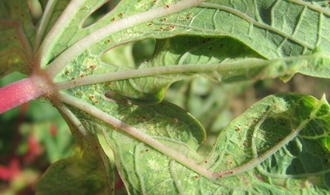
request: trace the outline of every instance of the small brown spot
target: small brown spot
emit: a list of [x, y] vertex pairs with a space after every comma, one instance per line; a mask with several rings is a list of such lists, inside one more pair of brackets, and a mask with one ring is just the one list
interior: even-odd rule
[[93, 95], [89, 96], [91, 99], [94, 99], [95, 97], [96, 96]]
[[243, 145], [244, 147], [248, 147], [248, 141], [246, 139], [243, 143]]
[[117, 127], [115, 126], [112, 128], [115, 130], [117, 130]]
[[149, 149], [146, 149], [145, 152], [149, 152]]
[[193, 177], [196, 179], [198, 179], [200, 177], [197, 175]]
[[93, 103], [98, 104], [100, 102], [97, 100]]
[[119, 13], [119, 16], [122, 17], [124, 15], [121, 13]]
[[170, 25], [166, 28], [169, 30], [172, 30], [176, 27], [174, 25]]
[[175, 124], [179, 123], [178, 122], [178, 120], [179, 119], [175, 118], [173, 119]]
[[114, 16], [111, 20], [112, 22], [116, 20]]
[[166, 9], [167, 8], [171, 7], [169, 5], [165, 5]]
[[96, 67], [96, 65], [91, 65], [90, 67], [91, 69], [95, 69]]
[[205, 160], [204, 163], [208, 163], [208, 160]]
[[260, 181], [264, 181], [262, 177], [261, 176], [254, 173], [253, 175]]
[[86, 77], [85, 76], [83, 73], [81, 76], [80, 74], [80, 78]]

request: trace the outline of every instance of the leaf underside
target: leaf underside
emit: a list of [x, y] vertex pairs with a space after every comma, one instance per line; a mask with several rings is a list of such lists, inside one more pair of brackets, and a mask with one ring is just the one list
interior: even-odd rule
[[323, 143], [329, 136], [329, 130], [330, 108], [325, 99], [317, 100], [313, 97], [293, 94], [281, 94], [267, 97], [254, 105], [220, 132], [218, 139], [213, 146], [213, 150], [208, 155], [198, 153], [199, 145], [193, 136], [185, 136], [186, 132], [180, 130], [189, 127], [180, 117], [175, 122], [170, 113], [166, 113], [166, 108], [162, 108], [163, 116], [151, 112], [147, 110], [140, 111], [137, 107], [134, 112], [125, 110], [127, 118], [121, 120], [150, 135], [165, 145], [197, 161], [200, 165], [214, 172], [223, 172], [215, 178], [208, 179], [191, 170], [149, 146], [108, 125], [77, 110], [73, 109], [79, 118], [84, 121], [85, 127], [91, 129], [95, 132], [101, 132], [106, 138], [107, 142], [114, 152], [118, 170], [130, 194], [176, 194], [180, 193], [195, 194], [211, 194], [235, 192], [249, 192], [254, 194], [272, 192], [280, 193], [307, 192], [313, 194], [322, 194], [328, 192], [330, 185], [330, 153]]

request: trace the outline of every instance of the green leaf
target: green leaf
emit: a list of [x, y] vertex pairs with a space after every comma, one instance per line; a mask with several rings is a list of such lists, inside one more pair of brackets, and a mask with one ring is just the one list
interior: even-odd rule
[[[137, 128], [137, 134], [140, 129], [142, 133], [146, 133], [167, 146], [196, 160], [201, 160], [203, 157], [195, 152], [201, 144], [205, 141], [205, 132], [202, 126], [188, 113], [176, 106], [165, 102], [159, 104], [151, 107], [146, 107], [132, 106], [124, 104], [119, 104], [115, 112], [111, 114], [123, 121]], [[141, 176], [139, 172], [135, 172], [137, 167], [130, 165], [134, 162], [137, 163], [136, 166], [148, 166], [142, 158], [134, 156], [150, 152], [152, 156], [154, 154], [154, 150], [150, 147], [121, 131], [120, 127], [114, 127], [105, 123], [98, 118], [85, 113], [80, 110], [75, 108], [71, 108], [74, 114], [81, 120], [83, 125], [88, 129], [93, 131], [102, 133], [110, 147], [114, 151], [118, 169], [120, 170], [121, 179], [125, 181], [137, 181], [133, 185], [135, 186], [132, 192], [138, 193], [135, 188], [140, 188], [138, 182], [140, 176]], [[153, 156], [155, 166], [160, 168], [167, 161], [163, 161], [163, 158], [169, 158], [162, 154], [158, 154]], [[109, 106], [112, 102], [101, 102], [96, 106], [113, 108], [113, 106]], [[169, 175], [168, 169], [165, 169], [161, 174]], [[74, 101], [80, 102], [80, 100], [69, 97]], [[153, 182], [157, 182], [163, 178], [161, 177]], [[137, 143], [138, 148], [134, 149]], [[115, 140], [120, 139], [119, 143]], [[86, 104], [80, 105], [85, 107]], [[143, 151], [139, 151], [141, 147]], [[110, 115], [106, 114], [105, 117]], [[133, 151], [130, 155], [129, 153]]]
[[65, 0], [66, 1], [50, 1], [46, 7], [47, 11], [44, 15], [44, 17], [40, 25], [40, 31], [38, 35], [38, 41], [37, 46], [39, 50], [38, 53], [40, 60], [40, 66], [43, 67], [66, 49], [71, 46], [88, 33], [82, 31], [82, 24], [86, 18], [100, 6], [106, 2], [105, 0], [79, 1], [74, 2]]
[[90, 134], [87, 136], [83, 136], [77, 127], [71, 124], [70, 128], [75, 139], [75, 144], [73, 148], [73, 155], [65, 159], [60, 160], [52, 164], [41, 177], [36, 187], [37, 194], [70, 194], [74, 193], [83, 194], [113, 194], [114, 190], [114, 168], [103, 151], [101, 146], [95, 137]]
[[[330, 112], [329, 104], [323, 99], [317, 101], [314, 97], [291, 94], [284, 94], [267, 97], [254, 105], [242, 115], [236, 119], [221, 132], [210, 155], [201, 159], [202, 155], [191, 156], [193, 150], [188, 153], [189, 158], [199, 159], [199, 165], [212, 171], [217, 178], [205, 178], [198, 173], [186, 167], [142, 142], [127, 136], [119, 131], [114, 131], [104, 127], [99, 128], [106, 133], [109, 145], [114, 149], [120, 173], [128, 189], [131, 194], [176, 194], [181, 193], [194, 194], [241, 193], [245, 192], [254, 193], [283, 193], [287, 194], [294, 193], [322, 194], [327, 193], [330, 187], [329, 178], [330, 164], [328, 160], [330, 156], [329, 151], [322, 147], [321, 140], [329, 136], [330, 132], [329, 126]], [[183, 145], [178, 143], [177, 137], [171, 137], [158, 130], [169, 126], [156, 121], [148, 121], [149, 125], [138, 128], [151, 135], [161, 142], [172, 143], [174, 145], [167, 145], [168, 149], [173, 148], [178, 151], [176, 144]], [[156, 128], [151, 132], [147, 131], [152, 123]]]
[[35, 29], [32, 23], [31, 16], [28, 7], [28, 1], [23, 2], [19, 0], [4, 0], [0, 2], [0, 57], [1, 55], [0, 62], [0, 78], [14, 71], [19, 71], [26, 74], [31, 73], [31, 68], [28, 63], [32, 56], [32, 48], [34, 37]]
[[[330, 8], [323, 2], [306, 2], [294, 0], [290, 1], [261, 0], [245, 2], [237, 0], [233, 2], [231, 1], [206, 0], [197, 6], [183, 11], [152, 20], [152, 21], [139, 24], [130, 29], [127, 29], [125, 34], [119, 34], [120, 38], [115, 39], [117, 44], [119, 40], [126, 41], [136, 37], [142, 38], [146, 36], [157, 38], [166, 38], [178, 35], [192, 35], [214, 37], [230, 37], [240, 41], [247, 45], [264, 57], [270, 59], [281, 57], [301, 55], [313, 51], [317, 47], [321, 50], [327, 52], [330, 39], [330, 35], [326, 32], [330, 24], [328, 19]], [[158, 1], [155, 6], [153, 1], [122, 1], [114, 11], [116, 13], [107, 15], [94, 26], [90, 29], [96, 29], [108, 22], [114, 17], [117, 19], [122, 17], [129, 16], [136, 13], [149, 10], [155, 7], [159, 7], [169, 5], [176, 1]], [[96, 48], [92, 48], [99, 51], [104, 45], [101, 41]], [[129, 4], [135, 4], [131, 7]], [[291, 10], [287, 13], [285, 10]]]
[[[330, 23], [328, 19], [329, 13], [329, 6], [325, 5], [324, 2], [318, 3], [313, 1], [309, 2], [297, 1], [287, 1], [263, 0], [243, 2], [244, 1], [225, 1], [209, 0], [201, 3], [199, 6], [172, 16], [161, 22], [163, 24], [170, 24], [178, 27], [178, 30], [189, 29], [190, 34], [198, 34], [203, 32], [203, 36], [230, 37], [239, 40], [253, 49], [266, 58], [271, 59], [288, 56], [294, 56], [304, 54], [309, 51], [313, 51], [317, 46], [321, 50], [327, 52], [330, 39], [329, 35], [326, 30]], [[319, 4], [323, 4], [322, 8]]]
[[[75, 75], [76, 72], [66, 72], [62, 78], [67, 80], [73, 77], [73, 81], [60, 83], [60, 85], [82, 85], [86, 82], [93, 83], [108, 81], [108, 82], [97, 87], [98, 93], [114, 92], [121, 99], [129, 99], [133, 104], [146, 105], [152, 105], [158, 103], [162, 100], [167, 89], [173, 82], [198, 76], [203, 76], [214, 80], [228, 83], [232, 82], [254, 80], [281, 77], [285, 80], [289, 80], [284, 77], [291, 77], [297, 72], [317, 77], [330, 78], [328, 73], [329, 69], [330, 56], [323, 53], [318, 53], [297, 57], [291, 57], [274, 60], [269, 60], [261, 59], [251, 50], [237, 42], [233, 42], [229, 39], [218, 39], [190, 38], [178, 37], [168, 40], [162, 41], [158, 44], [158, 48], [153, 59], [142, 64], [136, 69], [127, 67], [113, 66], [112, 67], [104, 63], [98, 64], [96, 69], [90, 68], [94, 62], [90, 62], [83, 70], [79, 70], [80, 76]], [[135, 78], [122, 81], [115, 81], [119, 78]], [[71, 90], [80, 93], [80, 88], [76, 88]], [[210, 48], [218, 48], [213, 53]], [[83, 77], [90, 74], [86, 79], [78, 77]], [[180, 45], [186, 45], [186, 47], [180, 47]], [[94, 90], [92, 85], [90, 91]], [[84, 87], [85, 90], [90, 87]], [[99, 77], [92, 77], [96, 75]]]
[[[245, 2], [239, 1], [235, 2], [235, 8], [230, 2], [205, 1], [198, 6], [188, 9], [160, 18], [155, 19], [146, 12], [142, 21], [135, 26], [130, 23], [125, 27], [116, 24], [117, 19], [128, 17], [126, 21], [135, 17], [134, 13], [156, 9], [151, 2], [140, 2], [126, 10], [127, 2], [123, 1], [112, 11], [94, 24], [83, 29], [78, 37], [84, 34], [87, 28], [92, 32], [103, 34], [95, 41], [86, 36], [66, 52], [76, 55], [75, 60], [60, 58], [54, 64], [69, 63], [61, 70], [57, 68], [54, 72], [62, 71], [55, 79], [59, 86], [64, 88], [88, 84], [121, 80], [125, 81], [114, 82], [102, 91], [111, 90], [137, 104], [148, 105], [159, 103], [163, 98], [165, 91], [173, 82], [195, 76], [203, 76], [224, 82], [231, 82], [281, 77], [285, 81], [291, 78], [296, 72], [316, 77], [329, 78], [329, 54], [328, 50], [330, 37], [321, 30], [330, 22], [327, 16], [328, 8], [305, 3], [280, 1], [273, 2], [259, 1], [252, 5], [250, 10], [246, 10]], [[119, 64], [112, 61], [103, 61], [96, 57], [101, 53], [118, 45], [147, 38], [159, 38], [154, 56], [136, 67], [125, 63]], [[318, 38], [306, 40], [300, 32], [315, 31], [320, 34]], [[282, 7], [292, 7], [291, 15], [283, 18], [276, 16], [282, 14]], [[313, 28], [305, 25], [310, 23], [321, 23]], [[131, 55], [123, 54], [117, 56], [128, 59]], [[174, 26], [174, 29], [166, 29], [165, 26]], [[314, 18], [315, 14], [319, 14], [321, 19]], [[162, 3], [154, 6], [161, 8]], [[83, 44], [89, 40], [91, 40], [90, 44]], [[285, 22], [285, 26], [277, 25]], [[288, 32], [291, 27], [294, 31]], [[295, 17], [294, 21], [290, 16]], [[114, 22], [113, 17], [117, 18]]]

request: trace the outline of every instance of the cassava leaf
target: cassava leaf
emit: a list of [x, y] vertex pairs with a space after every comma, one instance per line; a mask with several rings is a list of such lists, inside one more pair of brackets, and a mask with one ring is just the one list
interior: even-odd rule
[[[133, 195], [143, 193], [150, 194], [165, 193], [210, 194], [236, 192], [265, 193], [269, 192], [278, 193], [303, 192], [314, 194], [326, 193], [329, 189], [329, 176], [330, 165], [328, 161], [330, 153], [322, 147], [321, 139], [329, 136], [329, 126], [330, 108], [327, 102], [323, 99], [319, 101], [311, 97], [292, 95], [271, 96], [258, 103], [237, 119], [221, 132], [210, 156], [201, 161], [201, 165], [215, 171], [222, 171], [217, 180], [210, 180], [203, 177], [155, 151], [140, 142], [130, 142], [136, 146], [129, 150], [123, 148], [119, 134], [111, 134], [111, 140], [121, 153], [116, 154], [122, 159], [129, 154], [135, 154], [131, 167], [135, 167], [135, 171], [138, 177], [138, 181], [130, 180], [125, 180], [131, 188], [128, 188]], [[125, 162], [125, 167], [130, 166]], [[127, 171], [123, 166], [122, 171]]]
[[19, 71], [22, 73], [31, 73], [32, 68], [28, 66], [32, 53], [32, 48], [34, 37], [35, 29], [32, 23], [32, 19], [28, 7], [28, 1], [23, 1], [15, 0], [11, 1], [7, 0], [0, 1], [0, 57], [0, 78], [14, 71]]
[[[233, 4], [229, 2], [205, 1], [198, 6], [160, 18], [155, 19], [146, 13], [140, 23], [133, 25], [129, 23], [126, 28], [115, 24], [122, 18], [129, 17], [126, 21], [135, 17], [135, 13], [161, 8], [162, 3], [154, 5], [147, 1], [139, 3], [126, 9], [128, 3], [123, 1], [112, 11], [94, 24], [83, 29], [77, 38], [85, 37], [72, 46], [72, 53], [77, 57], [73, 60], [66, 58], [55, 60], [54, 64], [68, 63], [63, 69], [54, 71], [62, 71], [54, 80], [60, 84], [65, 83], [69, 86], [84, 85], [80, 78], [91, 75], [90, 79], [86, 79], [86, 83], [95, 83], [112, 80], [114, 72], [120, 73], [135, 70], [136, 75], [129, 78], [140, 77], [141, 78], [115, 82], [108, 88], [138, 104], [153, 104], [158, 103], [162, 100], [165, 90], [175, 81], [198, 75], [210, 77], [215, 80], [227, 82], [281, 77], [288, 81], [296, 72], [317, 77], [329, 78], [329, 36], [323, 32], [323, 26], [328, 26], [328, 8], [297, 1], [278, 1], [271, 3], [267, 1], [248, 2], [249, 10], [243, 1], [238, 1]], [[102, 61], [98, 58], [99, 54], [118, 45], [145, 38], [153, 38], [162, 39], [157, 45], [155, 54], [152, 59], [141, 64], [136, 68]], [[88, 41], [87, 31], [99, 34], [98, 41], [89, 45], [82, 43]], [[302, 36], [303, 32], [315, 33], [320, 38], [306, 39]], [[277, 16], [283, 13], [283, 7], [290, 7], [290, 13], [283, 18]], [[163, 69], [149, 70], [155, 67], [165, 67]], [[91, 79], [94, 75], [98, 75], [98, 79]], [[313, 23], [313, 29], [306, 24]], [[285, 23], [286, 26], [281, 26], [277, 23]], [[125, 80], [129, 76], [122, 76]], [[320, 33], [314, 32], [317, 28]], [[152, 21], [146, 21], [148, 17]], [[320, 17], [316, 18], [317, 13]], [[295, 29], [290, 31], [289, 28]]]
[[[136, 104], [145, 105], [150, 105], [158, 103], [162, 100], [167, 89], [173, 82], [184, 79], [191, 78], [198, 76], [203, 76], [216, 81], [227, 82], [232, 82], [281, 77], [289, 76], [290, 77], [297, 72], [313, 76], [320, 77], [329, 78], [329, 68], [330, 56], [324, 53], [316, 53], [299, 57], [291, 57], [274, 60], [267, 60], [258, 58], [258, 55], [241, 44], [228, 39], [216, 39], [188, 38], [180, 37], [161, 42], [158, 46], [161, 47], [152, 60], [143, 63], [136, 69], [125, 66], [110, 66], [103, 62], [98, 64], [96, 69], [93, 61], [86, 65], [84, 69], [79, 71], [80, 76], [76, 77], [72, 77], [75, 72], [67, 71], [62, 77], [67, 79], [70, 78], [75, 80], [67, 82], [75, 85], [84, 82], [84, 78], [79, 78], [89, 74], [95, 74], [100, 77], [92, 80], [93, 76], [89, 76], [88, 82], [95, 83], [99, 82], [103, 80], [113, 81], [115, 77], [123, 73], [126, 78], [135, 78], [122, 81], [110, 82], [102, 84], [103, 88], [98, 87], [98, 91], [102, 93], [108, 91], [112, 91]], [[210, 48], [218, 48], [213, 53]], [[116, 74], [107, 73], [112, 70]], [[125, 55], [125, 59], [129, 58], [129, 55]], [[186, 45], [186, 47], [181, 47], [178, 45]], [[72, 91], [80, 89], [77, 88]]]
[[106, 2], [106, 0], [78, 1], [49, 1], [46, 7], [48, 9], [43, 18], [38, 36], [39, 42], [36, 46], [38, 50], [38, 54], [40, 59], [40, 66], [42, 67], [49, 63], [50, 60], [52, 60], [66, 49], [71, 46], [88, 33], [81, 32], [82, 25], [87, 17], [93, 12], [100, 6]]
[[[296, 0], [284, 1], [266, 0], [250, 1], [246, 2], [240, 1], [228, 1], [206, 0], [197, 6], [180, 12], [169, 15], [136, 25], [130, 29], [125, 30], [125, 34], [120, 33], [115, 43], [135, 39], [133, 37], [146, 38], [146, 36], [161, 39], [181, 35], [192, 35], [214, 37], [231, 37], [242, 42], [264, 57], [270, 59], [281, 57], [301, 55], [313, 51], [317, 48], [327, 53], [330, 37], [326, 30], [330, 26], [328, 18], [330, 14], [329, 7], [322, 2], [307, 2]], [[176, 1], [158, 1], [155, 5], [153, 1], [133, 1], [128, 2], [122, 1], [114, 11], [117, 15], [108, 15], [98, 22], [92, 29], [96, 29], [107, 24], [114, 17], [117, 19], [122, 17], [129, 16], [135, 13], [149, 10], [153, 8], [171, 4]], [[98, 54], [105, 47], [103, 42], [97, 42], [98, 47], [92, 47]], [[127, 5], [136, 2], [135, 6]]]
[[36, 187], [37, 194], [72, 194], [76, 193], [81, 194], [114, 194], [114, 168], [102, 149], [100, 144], [97, 139], [90, 134], [86, 136], [82, 135], [78, 127], [71, 122], [69, 122], [71, 131], [75, 140], [75, 144], [73, 148], [73, 155], [65, 159], [60, 160], [52, 164], [41, 177]]
[[[329, 189], [329, 170], [330, 166], [328, 159], [330, 154], [322, 145], [322, 139], [329, 137], [329, 127], [330, 107], [324, 97], [320, 100], [307, 96], [291, 94], [283, 94], [268, 97], [254, 105], [240, 117], [236, 119], [225, 129], [221, 132], [208, 161], [214, 162], [214, 158], [221, 160], [211, 165], [213, 171], [222, 171], [221, 177], [228, 182], [232, 182], [236, 181], [243, 185], [239, 188], [254, 192], [275, 192], [275, 191], [288, 193], [293, 192], [316, 194], [326, 193]], [[249, 181], [254, 181], [249, 185]], [[222, 182], [222, 178], [218, 181]]]
[[[153, 137], [167, 146], [196, 160], [201, 160], [203, 157], [195, 152], [201, 144], [205, 141], [205, 132], [202, 126], [188, 113], [178, 107], [168, 103], [164, 102], [151, 107], [130, 106], [125, 104], [119, 104], [113, 114], [122, 121], [138, 128], [143, 132]], [[73, 113], [81, 120], [83, 125], [94, 133], [98, 132], [102, 133], [115, 154], [117, 166], [119, 168], [121, 177], [124, 181], [134, 181], [134, 187], [128, 185], [129, 191], [139, 194], [140, 187], [138, 181], [142, 175], [136, 170], [136, 167], [131, 165], [131, 163], [135, 162], [137, 166], [148, 166], [143, 159], [135, 155], [151, 152], [151, 155], [156, 154], [152, 152], [153, 149], [142, 142], [137, 141], [134, 137], [129, 136], [121, 131], [120, 128], [114, 127], [104, 122], [99, 119], [87, 114], [76, 108], [72, 108]], [[154, 159], [154, 165], [162, 169], [162, 167], [166, 161], [163, 161], [163, 158], [169, 158], [162, 154], [151, 157]], [[113, 104], [113, 102], [101, 102], [97, 106], [104, 107], [111, 107], [107, 105]], [[160, 174], [169, 175], [168, 170], [166, 167]], [[116, 139], [120, 139], [126, 144], [117, 145]], [[158, 179], [154, 178], [156, 182], [161, 181], [162, 176]], [[135, 150], [139, 153], [126, 153], [134, 151]], [[139, 144], [138, 148], [136, 148], [136, 144]], [[143, 151], [139, 151], [141, 146]], [[77, 98], [75, 101], [79, 101]]]
[[[115, 102], [110, 99], [100, 99], [100, 97], [95, 94], [92, 100], [86, 100], [86, 105], [94, 104], [96, 110], [104, 110], [101, 108], [112, 108], [106, 110], [111, 113], [111, 115], [126, 123], [133, 125], [137, 127], [143, 126], [146, 132], [152, 135], [162, 135], [170, 137], [173, 139], [177, 139], [188, 147], [196, 148], [205, 141], [206, 136], [204, 128], [201, 125], [195, 118], [181, 108], [167, 102], [163, 102], [154, 106], [148, 106], [142, 107], [128, 104], [124, 102]], [[85, 129], [92, 129], [100, 127], [106, 124], [98, 119], [83, 112], [76, 110], [76, 108], [72, 108], [74, 112], [83, 123], [93, 126]], [[156, 127], [162, 125], [166, 128], [157, 132]], [[107, 124], [105, 129], [114, 129], [118, 128]], [[76, 99], [77, 103], [82, 101], [72, 96], [68, 98]], [[96, 133], [96, 130], [91, 131]]]
[[[187, 121], [187, 116], [179, 117], [178, 112], [168, 111], [166, 107], [159, 107], [162, 112], [157, 112], [157, 106], [145, 110], [138, 107], [132, 107], [128, 109], [119, 109], [126, 117], [120, 119], [148, 134], [163, 144], [169, 150], [175, 150], [199, 163], [199, 166], [214, 172], [207, 178], [194, 170], [189, 169], [181, 164], [142, 142], [104, 123], [77, 110], [73, 112], [84, 121], [85, 126], [94, 131], [101, 131], [106, 136], [107, 142], [114, 151], [120, 174], [130, 194], [176, 194], [180, 193], [195, 194], [238, 193], [248, 192], [253, 194], [262, 193], [295, 193], [324, 194], [330, 189], [329, 177], [330, 165], [328, 161], [330, 154], [324, 145], [324, 139], [329, 137], [329, 130], [330, 108], [325, 99], [317, 100], [313, 97], [293, 94], [271, 95], [257, 103], [221, 131], [212, 151], [208, 156], [196, 153], [199, 146], [193, 136], [186, 136], [194, 132], [188, 130], [195, 126]], [[172, 117], [178, 117], [174, 121]]]

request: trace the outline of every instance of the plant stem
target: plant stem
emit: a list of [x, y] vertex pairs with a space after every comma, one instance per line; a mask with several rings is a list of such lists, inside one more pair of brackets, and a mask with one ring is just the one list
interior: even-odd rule
[[33, 77], [29, 77], [29, 78], [24, 79], [10, 84], [2, 88], [0, 88], [0, 114], [10, 109], [36, 98], [40, 97], [43, 93], [42, 89], [37, 86], [35, 82]]
[[[45, 61], [47, 58], [48, 49], [54, 48], [52, 46], [57, 43], [57, 40], [62, 36], [66, 26], [68, 26], [71, 21], [75, 16], [79, 10], [83, 5], [84, 1], [78, 1], [80, 0], [77, 1], [70, 1], [66, 8], [48, 33], [45, 38], [44, 38], [42, 43], [39, 42], [42, 40], [40, 40], [45, 27], [42, 27], [47, 24], [47, 20], [48, 20], [50, 16], [48, 11], [53, 9], [53, 6], [56, 6], [57, 1], [52, 1], [48, 2], [46, 9], [43, 16], [41, 21], [42, 23], [39, 29], [38, 30], [35, 45], [35, 49], [38, 49], [37, 58], [41, 60], [39, 62], [42, 67], [46, 62]], [[40, 48], [38, 48], [38, 47], [41, 43]]]
[[55, 103], [56, 95], [58, 90], [50, 80], [48, 76], [45, 72], [40, 70], [36, 68], [31, 76], [25, 79], [20, 80], [10, 84], [0, 89], [0, 114], [10, 109], [20, 105], [33, 99], [35, 99], [41, 96], [44, 96], [51, 100]]
[[56, 1], [52, 0], [49, 0], [47, 3], [46, 7], [44, 11], [38, 28], [37, 31], [36, 39], [35, 40], [33, 50], [34, 53], [37, 53], [37, 51], [41, 43], [42, 37], [44, 34], [45, 30], [47, 26], [47, 23], [49, 23], [50, 18], [52, 15], [54, 9], [56, 5]]
[[[219, 79], [221, 80], [221, 76], [229, 73], [230, 72], [238, 71], [245, 68], [248, 63], [249, 65], [249, 69], [259, 69], [264, 66], [265, 68], [271, 61], [256, 59], [248, 59], [240, 61], [226, 64], [210, 64], [201, 66], [201, 65], [188, 64], [184, 65], [169, 65], [158, 67], [150, 67], [116, 72], [112, 72], [95, 75], [91, 75], [81, 78], [77, 78], [73, 80], [64, 81], [60, 83], [55, 83], [56, 87], [62, 89], [67, 89], [87, 85], [100, 83], [107, 82], [116, 81], [128, 79], [132, 79], [142, 77], [165, 75], [176, 74], [184, 74], [187, 76], [193, 76], [199, 74], [217, 74]], [[269, 75], [266, 74], [264, 75], [267, 79]], [[273, 75], [274, 78], [279, 75]], [[258, 79], [262, 78], [260, 75]]]

